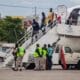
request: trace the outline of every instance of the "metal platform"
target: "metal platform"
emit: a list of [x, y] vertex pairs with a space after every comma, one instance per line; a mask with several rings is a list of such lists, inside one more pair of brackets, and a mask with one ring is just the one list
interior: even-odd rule
[[80, 26], [71, 25], [71, 26], [64, 24], [58, 24], [57, 28], [56, 31], [57, 29], [57, 34], [61, 36], [63, 36], [73, 38], [80, 38]]

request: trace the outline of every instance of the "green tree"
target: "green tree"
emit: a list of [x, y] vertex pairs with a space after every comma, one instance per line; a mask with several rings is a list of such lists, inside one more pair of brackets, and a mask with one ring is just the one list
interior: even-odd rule
[[0, 41], [14, 42], [18, 42], [16, 41], [19, 40], [24, 34], [24, 30], [22, 28], [22, 20], [18, 18], [13, 18], [9, 16], [6, 16], [4, 19], [0, 20]]

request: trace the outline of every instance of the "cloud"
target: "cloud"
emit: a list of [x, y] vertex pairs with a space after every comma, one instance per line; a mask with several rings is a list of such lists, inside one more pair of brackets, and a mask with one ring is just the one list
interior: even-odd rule
[[[41, 7], [41, 8], [45, 6], [47, 7], [50, 6], [51, 2], [48, 0], [19, 0], [19, 5], [23, 5], [35, 7], [33, 6], [40, 7]], [[51, 1], [52, 1], [53, 0], [51, 0]], [[47, 3], [46, 4], [46, 2], [47, 2]]]
[[73, 2], [77, 4], [80, 4], [80, 0], [70, 0]]
[[[45, 2], [49, 2], [50, 4], [50, 1], [48, 0], [20, 0], [22, 4], [23, 2], [24, 4], [29, 3], [37, 3], [44, 4], [42, 3], [48, 4]], [[52, 1], [53, 0], [51, 0], [51, 1]]]

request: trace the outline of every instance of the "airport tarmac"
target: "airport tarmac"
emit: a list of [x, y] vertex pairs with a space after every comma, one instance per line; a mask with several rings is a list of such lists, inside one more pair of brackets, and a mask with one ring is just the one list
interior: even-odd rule
[[64, 70], [56, 68], [55, 68], [52, 70], [39, 71], [29, 70], [18, 71], [14, 71], [8, 68], [9, 69], [0, 69], [0, 80], [80, 80], [80, 70]]

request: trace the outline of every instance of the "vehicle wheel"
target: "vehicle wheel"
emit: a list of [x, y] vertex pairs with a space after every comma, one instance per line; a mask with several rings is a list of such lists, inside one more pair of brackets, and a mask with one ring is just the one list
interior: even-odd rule
[[80, 60], [77, 64], [77, 69], [80, 70]]
[[4, 61], [3, 57], [0, 57], [0, 62], [4, 62]]
[[70, 69], [70, 65], [68, 63], [67, 66], [67, 70]]
[[77, 64], [73, 65], [76, 67], [74, 68], [76, 71], [77, 67]]
[[33, 63], [31, 63], [27, 66], [25, 66], [25, 69], [29, 69], [30, 70], [35, 68], [35, 64]]
[[[66, 65], [67, 66], [66, 70], [68, 70], [70, 66], [71, 65]], [[62, 65], [61, 63], [62, 68], [65, 70], [64, 67], [63, 63]]]

